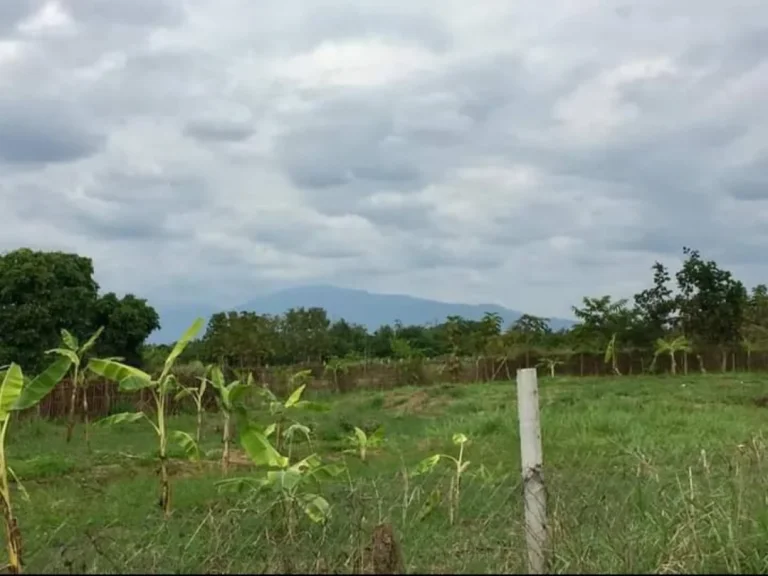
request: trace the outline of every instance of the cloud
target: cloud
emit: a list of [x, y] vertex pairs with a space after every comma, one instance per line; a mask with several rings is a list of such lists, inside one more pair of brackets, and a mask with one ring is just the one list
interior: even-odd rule
[[768, 121], [761, 107], [768, 94], [768, 5], [749, 1], [619, 2], [547, 0], [536, 4], [489, 0], [480, 12], [466, 3], [386, 1], [213, 0], [5, 0], [0, 5], [0, 211], [8, 215], [0, 232], [0, 251], [22, 246], [79, 251], [94, 258], [99, 281], [105, 289], [140, 293], [158, 304], [183, 301], [231, 307], [259, 292], [296, 283], [328, 283], [468, 302], [495, 302], [542, 315], [564, 315], [585, 295], [629, 296], [650, 281], [650, 265], [657, 259], [675, 266], [687, 244], [737, 271], [749, 285], [765, 280], [766, 267], [761, 260], [768, 221]]

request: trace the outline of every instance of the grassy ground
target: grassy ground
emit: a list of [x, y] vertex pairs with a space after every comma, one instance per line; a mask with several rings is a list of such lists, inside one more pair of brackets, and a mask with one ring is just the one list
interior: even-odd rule
[[[92, 452], [84, 450], [80, 427], [72, 444], [64, 444], [64, 426], [32, 420], [14, 423], [9, 433], [9, 461], [29, 494], [29, 502], [18, 489], [13, 493], [23, 533], [26, 570], [37, 572], [357, 572], [367, 570], [371, 529], [382, 520], [392, 522], [403, 546], [408, 572], [525, 572], [515, 387], [510, 383], [403, 388], [330, 397], [332, 411], [301, 415], [314, 432], [314, 449], [329, 460], [348, 462], [349, 474], [319, 489], [332, 505], [333, 518], [323, 527], [302, 517], [291, 538], [285, 534], [285, 518], [268, 497], [249, 493], [221, 494], [214, 484], [221, 476], [215, 464], [189, 464], [175, 451], [172, 518], [163, 522], [159, 509], [153, 431], [144, 423], [93, 429]], [[768, 493], [765, 488], [768, 377], [744, 374], [667, 378], [541, 379], [543, 443], [554, 549], [555, 572], [768, 572]], [[431, 494], [448, 494], [450, 469], [441, 463], [432, 475], [404, 481], [402, 470], [435, 453], [457, 453], [450, 436], [459, 431], [471, 438], [465, 453], [471, 463], [463, 480], [459, 516], [451, 527], [446, 497], [428, 513]], [[340, 452], [353, 424], [370, 430], [383, 424], [387, 443], [364, 463]], [[219, 417], [211, 413], [206, 420], [204, 448], [217, 458]], [[171, 427], [194, 432], [194, 416], [173, 417]], [[247, 475], [253, 471], [244, 465], [230, 474]], [[302, 445], [295, 450], [306, 455], [310, 446]]]

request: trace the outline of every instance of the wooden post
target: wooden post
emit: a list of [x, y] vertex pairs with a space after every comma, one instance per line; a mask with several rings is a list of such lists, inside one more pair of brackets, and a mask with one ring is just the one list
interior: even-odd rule
[[517, 369], [517, 391], [521, 449], [521, 456], [526, 537], [529, 574], [546, 574], [548, 569], [548, 528], [546, 506], [546, 494], [543, 476], [543, 461], [538, 392], [537, 373], [535, 368]]

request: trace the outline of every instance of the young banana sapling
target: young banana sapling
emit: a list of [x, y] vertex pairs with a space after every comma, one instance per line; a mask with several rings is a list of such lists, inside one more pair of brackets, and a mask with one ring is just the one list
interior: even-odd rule
[[449, 495], [449, 521], [452, 526], [458, 516], [459, 508], [461, 480], [463, 474], [471, 462], [463, 460], [465, 443], [469, 442], [467, 436], [461, 433], [455, 433], [452, 438], [453, 444], [459, 447], [459, 453], [457, 458], [446, 454], [436, 454], [422, 460], [411, 473], [411, 477], [420, 475], [430, 473], [441, 460], [447, 460], [453, 463], [454, 471], [451, 480]]
[[167, 459], [167, 439], [166, 410], [169, 394], [177, 385], [172, 369], [175, 362], [190, 342], [202, 328], [206, 322], [199, 317], [177, 342], [165, 361], [161, 374], [156, 378], [141, 370], [111, 359], [91, 359], [88, 365], [89, 370], [107, 379], [118, 382], [120, 390], [133, 392], [143, 390], [149, 390], [155, 403], [156, 411], [155, 422], [144, 412], [116, 414], [101, 420], [102, 424], [112, 425], [145, 419], [154, 429], [158, 437], [161, 484], [160, 505], [166, 517], [171, 513], [171, 490]]
[[198, 378], [199, 384], [197, 388], [193, 387], [183, 387], [176, 395], [174, 399], [178, 401], [188, 396], [192, 398], [195, 404], [196, 410], [196, 426], [195, 441], [198, 446], [201, 440], [204, 408], [204, 398], [207, 387], [208, 377], [214, 366], [210, 365], [206, 367], [204, 376]]
[[217, 402], [223, 416], [223, 430], [222, 437], [223, 447], [221, 463], [221, 468], [224, 473], [228, 472], [230, 458], [231, 428], [233, 415], [238, 412], [242, 413], [244, 407], [242, 402], [247, 392], [253, 389], [253, 377], [249, 373], [247, 382], [243, 383], [237, 380], [227, 384], [222, 371], [218, 366], [212, 366], [210, 373], [210, 381], [217, 394]]
[[75, 425], [75, 414], [77, 394], [81, 391], [83, 396], [84, 424], [86, 446], [89, 447], [88, 415], [88, 402], [85, 388], [86, 380], [85, 373], [81, 369], [81, 365], [85, 356], [94, 345], [105, 328], [101, 327], [81, 346], [75, 336], [65, 329], [61, 329], [62, 346], [48, 351], [46, 353], [67, 357], [72, 363], [71, 376], [71, 391], [66, 430], [66, 443], [71, 441]]

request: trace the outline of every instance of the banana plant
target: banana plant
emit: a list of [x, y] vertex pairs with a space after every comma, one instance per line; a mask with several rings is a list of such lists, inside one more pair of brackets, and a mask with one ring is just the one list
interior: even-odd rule
[[81, 367], [82, 361], [86, 353], [93, 347], [104, 328], [101, 327], [80, 347], [77, 338], [65, 329], [61, 329], [62, 346], [45, 352], [68, 358], [72, 363], [71, 383], [72, 387], [68, 412], [66, 435], [66, 443], [71, 441], [75, 425], [75, 414], [77, 394], [82, 390], [82, 399], [84, 415], [84, 433], [86, 446], [90, 448], [87, 394], [85, 388], [86, 379]]
[[654, 354], [650, 370], [654, 369], [658, 356], [662, 354], [668, 354], [670, 358], [670, 374], [675, 375], [677, 371], [676, 353], [681, 352], [691, 352], [691, 347], [687, 338], [683, 335], [667, 340], [660, 338], [656, 340]]
[[[274, 432], [275, 436], [275, 448], [280, 452], [282, 440], [292, 438], [294, 432], [298, 430], [304, 431], [299, 423], [289, 419], [287, 414], [296, 409], [307, 409], [321, 411], [326, 409], [325, 405], [310, 401], [300, 400], [306, 387], [306, 382], [296, 387], [285, 401], [280, 400], [273, 392], [266, 387], [261, 388], [260, 392], [267, 402], [270, 415], [274, 418], [274, 422], [265, 430], [268, 437]], [[311, 370], [303, 370], [293, 375], [289, 380], [289, 385], [293, 386], [300, 382], [308, 380], [311, 375]], [[284, 427], [290, 422], [287, 431]]]
[[147, 389], [151, 392], [156, 408], [155, 422], [145, 412], [125, 413], [116, 414], [100, 420], [100, 424], [109, 425], [146, 420], [154, 429], [158, 438], [161, 482], [160, 491], [160, 505], [167, 518], [171, 513], [171, 490], [167, 459], [167, 441], [166, 408], [169, 394], [177, 385], [176, 379], [172, 373], [174, 363], [190, 342], [202, 328], [206, 322], [199, 317], [187, 330], [177, 342], [165, 360], [162, 371], [157, 378], [153, 378], [150, 374], [112, 359], [90, 359], [88, 366], [89, 370], [109, 380], [116, 381], [122, 391], [132, 392]]
[[563, 361], [552, 358], [543, 358], [538, 364], [538, 366], [546, 367], [550, 373], [550, 377], [554, 378], [555, 376], [556, 367], [563, 364]]
[[614, 333], [611, 338], [605, 350], [604, 361], [606, 364], [610, 363], [613, 371], [616, 375], [622, 375], [618, 367], [618, 359], [617, 355], [618, 351], [617, 339], [617, 335], [618, 334]]
[[8, 572], [19, 575], [22, 571], [22, 538], [17, 519], [13, 511], [10, 494], [9, 475], [20, 485], [15, 474], [8, 464], [5, 452], [5, 442], [9, 425], [13, 412], [27, 409], [37, 405], [64, 377], [71, 367], [71, 359], [65, 356], [57, 359], [47, 368], [33, 379], [26, 381], [20, 366], [14, 363], [10, 364], [4, 371], [0, 371], [0, 505], [2, 509], [8, 555]]
[[217, 392], [217, 402], [223, 416], [223, 447], [221, 463], [222, 472], [227, 473], [229, 466], [230, 459], [231, 425], [233, 413], [243, 410], [242, 400], [247, 392], [253, 389], [253, 377], [249, 372], [246, 383], [235, 380], [227, 384], [222, 371], [218, 366], [212, 366], [210, 373], [210, 381], [213, 387]]
[[384, 441], [384, 428], [380, 426], [369, 436], [366, 432], [355, 425], [354, 430], [354, 434], [348, 437], [347, 441], [352, 447], [343, 451], [345, 453], [357, 454], [361, 461], [366, 461], [367, 454], [369, 449], [373, 449], [381, 446]]
[[347, 358], [332, 357], [325, 365], [325, 372], [332, 374], [335, 390], [339, 391], [339, 374], [348, 375], [351, 364]]
[[422, 460], [409, 475], [412, 477], [430, 473], [441, 460], [449, 460], [453, 465], [454, 469], [454, 473], [451, 478], [449, 497], [449, 521], [452, 526], [459, 514], [459, 507], [461, 487], [461, 479], [463, 474], [469, 466], [470, 462], [463, 459], [465, 445], [468, 441], [467, 436], [461, 433], [455, 433], [452, 438], [453, 444], [459, 447], [459, 453], [457, 458], [446, 454], [435, 454]]
[[213, 368], [212, 364], [206, 367], [204, 376], [198, 378], [199, 384], [197, 388], [191, 387], [184, 387], [175, 395], [175, 402], [187, 397], [191, 397], [195, 403], [196, 411], [196, 426], [195, 441], [198, 446], [201, 440], [204, 408], [204, 397], [207, 387], [208, 379], [207, 377]]
[[329, 519], [331, 511], [330, 505], [326, 499], [308, 488], [317, 486], [321, 480], [335, 477], [344, 471], [344, 467], [332, 464], [323, 464], [319, 456], [313, 454], [292, 464], [289, 458], [280, 454], [272, 445], [267, 437], [256, 425], [248, 423], [240, 435], [240, 442], [248, 456], [257, 468], [266, 470], [263, 474], [255, 476], [232, 478], [217, 482], [219, 489], [226, 490], [249, 488], [261, 492], [275, 492], [283, 509], [283, 517], [287, 524], [289, 537], [293, 536], [293, 527], [295, 523], [294, 511], [298, 506], [312, 522], [323, 524]]

